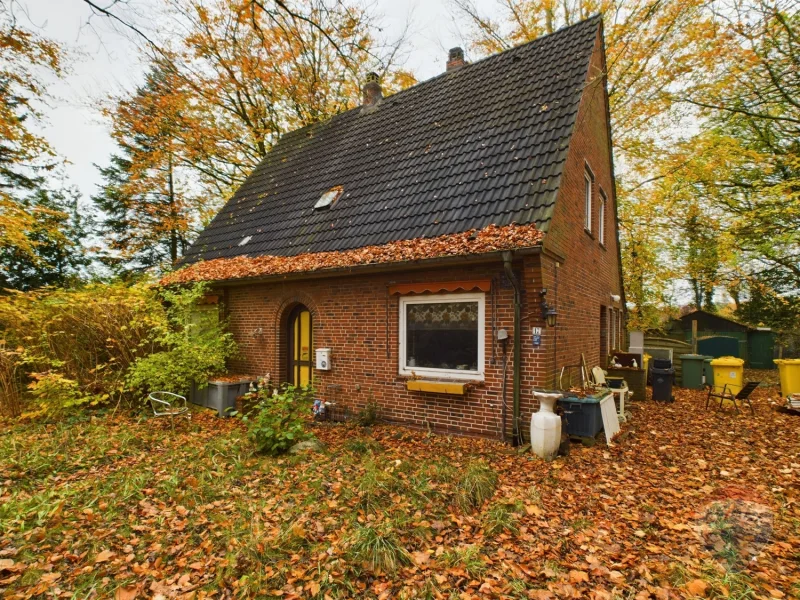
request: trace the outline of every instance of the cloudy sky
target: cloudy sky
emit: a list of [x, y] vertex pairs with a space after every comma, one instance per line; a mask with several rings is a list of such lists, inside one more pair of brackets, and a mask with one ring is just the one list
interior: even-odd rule
[[[92, 17], [88, 7], [82, 0], [26, 0], [27, 15], [17, 15], [31, 26], [42, 28], [45, 35], [59, 41], [72, 50], [70, 72], [63, 80], [53, 82], [51, 89], [53, 97], [46, 111], [48, 118], [44, 133], [59, 154], [68, 161], [66, 169], [70, 182], [78, 186], [86, 198], [94, 193], [100, 180], [95, 164], [105, 165], [115, 146], [109, 136], [107, 124], [99, 112], [99, 102], [110, 93], [133, 89], [140, 81], [142, 66], [133, 43], [98, 16]], [[381, 15], [387, 37], [396, 38], [401, 34], [407, 22], [411, 23], [406, 67], [412, 70], [421, 81], [444, 70], [448, 48], [464, 44], [462, 33], [453, 19], [449, 0], [375, 0], [375, 10]], [[158, 0], [127, 0], [145, 18], [148, 6]], [[490, 10], [494, 0], [479, 0], [478, 6]]]

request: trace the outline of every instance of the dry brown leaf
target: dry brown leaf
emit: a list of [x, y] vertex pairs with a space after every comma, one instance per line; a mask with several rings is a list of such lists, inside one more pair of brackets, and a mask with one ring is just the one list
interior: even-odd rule
[[412, 552], [411, 555], [414, 563], [419, 566], [423, 566], [427, 564], [430, 559], [430, 555], [426, 552]]
[[588, 574], [584, 571], [578, 570], [571, 570], [569, 573], [569, 580], [573, 583], [588, 582], [589, 578]]
[[115, 600], [134, 600], [137, 596], [137, 589], [135, 586], [119, 587], [115, 593]]
[[97, 563], [105, 562], [114, 556], [114, 552], [107, 550], [103, 550], [96, 556], [94, 562]]
[[686, 588], [688, 592], [695, 596], [704, 597], [706, 593], [709, 586], [707, 582], [701, 579], [694, 579], [686, 584]]

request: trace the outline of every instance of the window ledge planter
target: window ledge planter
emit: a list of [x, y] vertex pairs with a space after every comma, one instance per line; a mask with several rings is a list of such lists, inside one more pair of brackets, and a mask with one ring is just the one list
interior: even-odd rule
[[434, 393], [446, 394], [465, 395], [467, 390], [467, 382], [449, 382], [425, 380], [408, 380], [406, 383], [407, 390]]

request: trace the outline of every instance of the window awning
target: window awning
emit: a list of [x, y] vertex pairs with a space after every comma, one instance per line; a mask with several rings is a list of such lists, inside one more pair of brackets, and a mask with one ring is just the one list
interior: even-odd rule
[[480, 280], [417, 283], [407, 284], [399, 284], [388, 286], [389, 294], [394, 295], [452, 292], [464, 291], [462, 292], [479, 291], [488, 292], [491, 288], [491, 279], [482, 279]]

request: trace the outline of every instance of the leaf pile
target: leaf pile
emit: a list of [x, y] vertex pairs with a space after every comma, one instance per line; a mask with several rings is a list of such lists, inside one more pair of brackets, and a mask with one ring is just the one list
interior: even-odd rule
[[411, 261], [450, 256], [459, 256], [538, 246], [544, 235], [533, 225], [510, 225], [502, 227], [491, 225], [483, 229], [425, 239], [403, 240], [375, 246], [368, 246], [345, 251], [308, 253], [291, 256], [241, 256], [200, 261], [165, 276], [159, 283], [163, 285], [196, 281], [218, 281], [350, 267], [360, 265]]
[[17, 425], [0, 432], [0, 597], [27, 598], [48, 593], [55, 597], [178, 598], [550, 598], [791, 598], [800, 594], [800, 441], [797, 418], [770, 410], [767, 389], [755, 391], [756, 417], [703, 409], [703, 393], [676, 389], [676, 404], [631, 403], [633, 415], [613, 447], [573, 445], [570, 455], [548, 463], [493, 441], [445, 437], [385, 425], [367, 429], [323, 423], [313, 427], [326, 450], [275, 459], [252, 455], [239, 423], [202, 413], [174, 424], [124, 417], [98, 418], [71, 425]]

